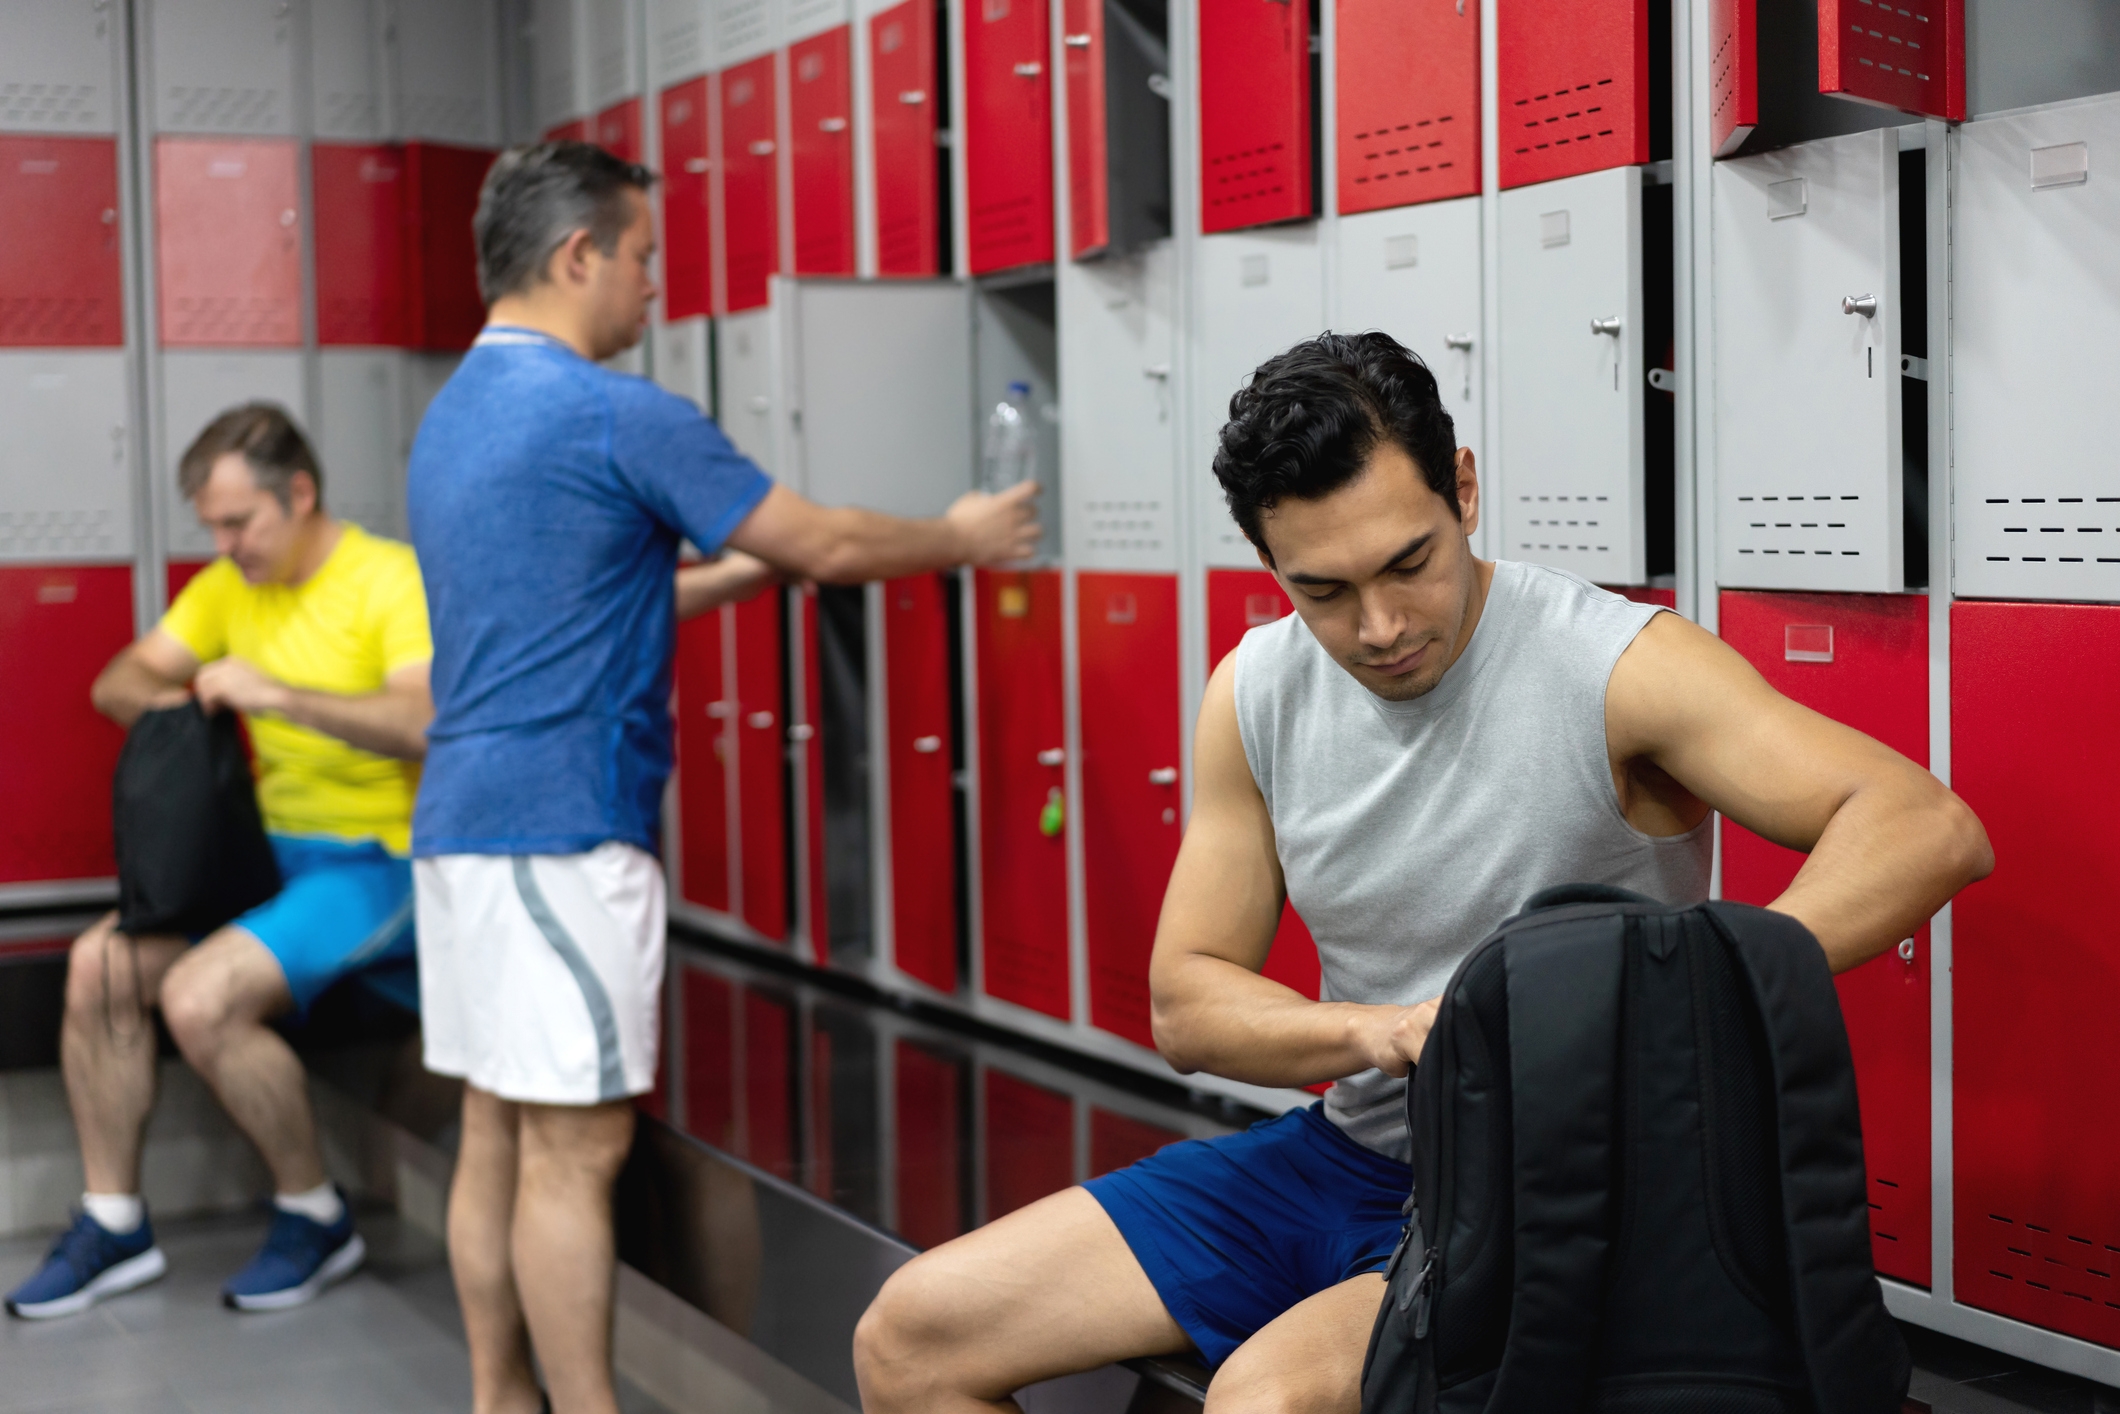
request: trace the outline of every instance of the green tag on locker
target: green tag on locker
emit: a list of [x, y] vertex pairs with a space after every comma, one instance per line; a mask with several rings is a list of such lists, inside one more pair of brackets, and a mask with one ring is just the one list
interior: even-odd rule
[[1043, 836], [1050, 838], [1059, 836], [1064, 829], [1065, 813], [1063, 793], [1061, 787], [1055, 786], [1049, 789], [1048, 797], [1040, 812], [1039, 829]]

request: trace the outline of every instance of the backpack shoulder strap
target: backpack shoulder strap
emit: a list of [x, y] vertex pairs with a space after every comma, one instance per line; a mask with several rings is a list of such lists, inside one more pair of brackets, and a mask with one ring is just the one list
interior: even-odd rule
[[1591, 1376], [1611, 1239], [1612, 1171], [1618, 1120], [1617, 1064], [1627, 918], [1617, 914], [1526, 922], [1506, 940], [1514, 1149], [1514, 1285], [1506, 1344], [1487, 1414], [1540, 1414], [1580, 1408]]

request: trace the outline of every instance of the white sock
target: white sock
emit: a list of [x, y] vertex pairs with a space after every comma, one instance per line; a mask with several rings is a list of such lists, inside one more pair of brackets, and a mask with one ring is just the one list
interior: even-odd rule
[[125, 1235], [137, 1230], [145, 1218], [144, 1202], [139, 1194], [111, 1194], [83, 1193], [82, 1207], [98, 1225], [113, 1235]]
[[328, 1180], [310, 1191], [293, 1194], [275, 1194], [274, 1205], [281, 1210], [301, 1215], [327, 1227], [339, 1221], [345, 1210], [344, 1204], [333, 1184]]

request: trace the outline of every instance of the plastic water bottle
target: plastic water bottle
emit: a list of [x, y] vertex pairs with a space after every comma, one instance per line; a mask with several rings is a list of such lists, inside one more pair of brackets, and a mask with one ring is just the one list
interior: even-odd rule
[[982, 489], [989, 493], [998, 493], [1023, 481], [1037, 479], [1035, 436], [1030, 421], [1029, 396], [1031, 387], [1023, 381], [1009, 383], [1006, 397], [995, 405], [986, 422], [982, 452]]

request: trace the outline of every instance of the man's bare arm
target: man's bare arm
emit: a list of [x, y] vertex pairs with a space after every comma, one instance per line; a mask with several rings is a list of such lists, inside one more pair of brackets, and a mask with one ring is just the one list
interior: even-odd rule
[[1232, 657], [1211, 676], [1196, 731], [1193, 810], [1163, 904], [1150, 969], [1153, 1031], [1159, 1051], [1181, 1073], [1200, 1071], [1267, 1086], [1297, 1086], [1335, 1079], [1375, 1067], [1403, 1075], [1433, 1023], [1434, 1004], [1410, 1008], [1315, 1002], [1261, 975], [1285, 899], [1271, 821], [1243, 753], [1234, 704]]
[[96, 710], [128, 730], [145, 711], [181, 705], [189, 698], [188, 686], [200, 667], [199, 661], [181, 641], [157, 626], [118, 653], [98, 676], [91, 688], [91, 701]]
[[240, 658], [223, 658], [198, 670], [195, 687], [202, 705], [210, 711], [227, 708], [248, 713], [268, 713], [330, 735], [360, 749], [403, 760], [422, 760], [426, 752], [426, 731], [434, 715], [427, 662], [410, 665], [386, 677], [382, 690], [371, 694], [345, 695], [292, 687], [275, 680]]
[[1607, 737], [1614, 760], [1648, 759], [1705, 803], [1775, 843], [1810, 854], [1791, 885], [1770, 907], [1799, 919], [1818, 937], [1836, 973], [1859, 965], [1911, 935], [1960, 889], [1990, 872], [1994, 859], [1984, 830], [1969, 808], [1933, 775], [1875, 740], [1784, 698], [1723, 641], [1675, 615], [1661, 613], [1622, 656], [1607, 687]]
[[728, 543], [792, 577], [837, 584], [889, 578], [960, 565], [994, 565], [1025, 559], [1035, 552], [1040, 534], [1032, 503], [1039, 488], [1027, 482], [994, 496], [973, 492], [959, 498], [941, 518], [910, 520], [852, 507], [823, 507], [777, 484], [731, 535]]
[[716, 560], [680, 565], [675, 575], [676, 613], [679, 620], [688, 620], [724, 604], [744, 602], [777, 581], [779, 577], [773, 568], [762, 561], [741, 551], [730, 550]]

